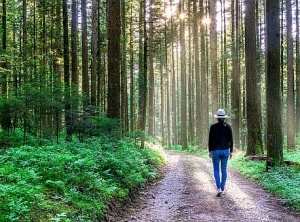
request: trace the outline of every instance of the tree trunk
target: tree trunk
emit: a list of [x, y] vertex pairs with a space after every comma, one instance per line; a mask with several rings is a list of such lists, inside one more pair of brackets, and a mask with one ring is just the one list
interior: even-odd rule
[[69, 31], [68, 22], [68, 15], [67, 4], [67, 0], [63, 0], [63, 45], [64, 69], [64, 75], [65, 95], [65, 114], [66, 134], [66, 141], [70, 141], [72, 137], [72, 129], [71, 125], [72, 118], [71, 120], [71, 115], [70, 96], [70, 78], [69, 51], [69, 34], [68, 29]]
[[236, 4], [235, 5], [235, 0], [232, 0], [232, 48], [233, 56], [232, 60], [233, 64], [232, 79], [231, 90], [232, 90], [231, 94], [232, 102], [231, 100], [232, 121], [233, 133], [236, 147], [239, 148], [240, 139], [239, 138], [239, 129], [240, 109], [240, 88], [239, 67], [239, 50], [238, 37], [239, 33], [238, 29], [239, 25], [238, 26], [239, 18], [239, 9], [238, 0], [236, 0]]
[[82, 30], [82, 90], [84, 95], [86, 96], [87, 100], [85, 103], [85, 105], [89, 104], [89, 99], [90, 97], [89, 92], [90, 94], [89, 85], [89, 76], [88, 71], [89, 63], [88, 58], [89, 60], [88, 53], [88, 42], [87, 35], [88, 37], [87, 28], [87, 4], [86, 0], [81, 0], [81, 17], [82, 22], [81, 26]]
[[150, 7], [154, 4], [153, 0], [150, 0], [149, 19], [149, 90], [149, 101], [148, 110], [149, 124], [148, 122], [149, 127], [148, 132], [149, 136], [154, 136], [154, 98], [155, 100], [154, 93], [154, 86], [155, 88], [154, 81], [154, 63], [153, 59], [154, 55], [153, 42], [154, 28], [153, 21], [154, 23], [153, 16], [153, 7]]
[[[146, 125], [146, 113], [147, 95], [147, 68], [147, 63], [148, 49], [148, 45], [147, 43], [148, 39], [147, 30], [146, 11], [146, 0], [145, 1], [143, 7], [144, 10], [143, 15], [144, 13], [143, 26], [144, 41], [143, 48], [143, 77], [142, 87], [143, 91], [142, 108], [142, 119], [141, 123], [142, 129], [145, 133]], [[145, 144], [145, 138], [143, 135], [141, 142], [141, 148], [144, 148]]]
[[[6, 23], [7, 19], [6, 14], [6, 0], [2, 0], [2, 54], [5, 55], [6, 55], [7, 43], [7, 28]], [[6, 98], [7, 96], [7, 62], [5, 58], [0, 64], [3, 69], [2, 78], [2, 98]]]
[[[107, 23], [102, 25], [102, 20], [100, 15], [101, 13], [100, 12], [101, 8], [107, 7], [107, 1], [102, 0], [98, 0], [98, 18], [99, 16], [98, 23], [98, 29], [97, 36], [98, 34], [97, 61], [97, 79], [97, 106], [99, 106], [99, 110], [103, 113], [107, 112], [107, 51], [106, 53], [107, 47], [105, 41], [106, 41], [103, 37], [104, 34], [102, 30], [105, 30], [105, 28], [101, 26], [105, 26], [108, 24]], [[105, 15], [107, 19], [107, 12]]]
[[224, 6], [222, 0], [220, 0], [220, 12], [219, 16], [221, 19], [220, 25], [221, 25], [220, 29], [221, 29], [219, 33], [220, 33], [220, 54], [220, 66], [219, 70], [220, 74], [219, 73], [220, 79], [220, 89], [219, 102], [219, 106], [225, 108], [224, 106], [225, 98], [225, 94], [224, 90], [225, 86], [224, 75], [225, 77], [224, 68], [224, 53], [223, 49], [225, 44], [223, 34], [224, 34], [223, 29], [223, 13], [224, 9], [223, 8]]
[[286, 0], [286, 13], [287, 43], [287, 149], [290, 150], [295, 148], [295, 108], [294, 87], [294, 60], [293, 39], [293, 29], [292, 25], [293, 21], [292, 16], [292, 5], [291, 0]]
[[178, 144], [177, 129], [177, 114], [178, 108], [177, 110], [176, 91], [176, 73], [175, 64], [174, 45], [174, 32], [173, 21], [173, 17], [171, 17], [171, 37], [172, 35], [171, 43], [172, 47], [171, 45], [172, 66], [171, 77], [172, 79], [171, 86], [172, 106], [172, 129], [172, 143], [173, 145], [177, 145]]
[[[22, 40], [23, 45], [22, 54], [23, 66], [23, 70], [24, 82], [27, 82], [28, 73], [27, 60], [28, 59], [27, 56], [27, 0], [23, 0], [23, 25], [22, 23], [23, 31], [23, 42]], [[20, 79], [20, 83], [22, 82]]]
[[[164, 82], [167, 84], [164, 84], [164, 90], [166, 93], [166, 112], [165, 116], [166, 116], [167, 127], [166, 132], [167, 130], [167, 144], [169, 149], [171, 146], [171, 119], [170, 114], [171, 116], [170, 109], [170, 76], [171, 68], [169, 72], [169, 69], [168, 54], [167, 27], [167, 22], [165, 17], [164, 36], [164, 40], [165, 52], [164, 50], [165, 56], [165, 71]], [[171, 50], [172, 61], [173, 63], [173, 47]], [[173, 46], [173, 38], [172, 36], [171, 42], [172, 48]], [[172, 26], [171, 27], [171, 35], [173, 32]], [[172, 25], [172, 16], [171, 18], [171, 25]], [[170, 4], [172, 1], [173, 0], [170, 0]], [[165, 10], [166, 12], [166, 8], [164, 8]]]
[[[95, 106], [96, 104], [97, 106], [97, 76], [98, 60], [97, 56], [98, 50], [98, 18], [99, 20], [98, 11], [98, 0], [92, 0], [92, 27], [91, 46], [91, 104]], [[108, 26], [108, 32], [111, 27]], [[108, 1], [108, 5], [109, 3], [111, 1]]]
[[279, 23], [280, 15], [280, 0], [266, 0], [266, 34], [267, 38], [266, 57], [266, 123], [267, 127], [266, 132], [266, 140], [267, 154], [270, 166], [279, 165], [283, 163], [283, 147], [282, 122], [282, 112], [281, 107], [282, 100], [280, 92], [281, 92], [280, 87], [280, 21]]
[[[194, 91], [195, 87], [194, 82], [195, 82], [193, 57], [194, 53], [194, 51], [192, 45], [192, 38], [193, 40], [192, 30], [193, 22], [189, 22], [188, 25], [188, 31], [189, 35], [188, 42], [188, 72], [187, 70], [188, 76], [188, 92], [187, 96], [188, 114], [189, 112], [188, 121], [188, 142], [194, 145], [195, 141], [195, 129], [194, 131], [195, 125], [195, 105], [194, 107], [195, 100], [195, 96]], [[188, 17], [192, 17], [191, 7], [192, 1], [190, 0], [188, 2]], [[198, 48], [196, 49], [194, 50], [198, 50]]]
[[[180, 53], [181, 81], [181, 132], [181, 141], [182, 149], [187, 149], [188, 146], [187, 141], [187, 106], [186, 97], [187, 99], [186, 90], [186, 59], [185, 38], [185, 18], [181, 18], [180, 23], [180, 44], [181, 48]], [[184, 5], [182, 1], [181, 0], [179, 4], [181, 14], [184, 10]]]
[[189, 81], [188, 86], [188, 98], [187, 103], [189, 112], [188, 121], [188, 142], [192, 144], [192, 145], [196, 145], [197, 143], [195, 138], [196, 134], [195, 129], [196, 124], [195, 113], [195, 81], [194, 68], [194, 64], [192, 61], [193, 58], [192, 53], [193, 53], [191, 49], [190, 56], [190, 58], [191, 62], [189, 63], [188, 78]]
[[[201, 124], [202, 138], [200, 138], [200, 140], [201, 144], [206, 145], [207, 144], [209, 125], [208, 119], [209, 121], [208, 110], [208, 99], [207, 80], [208, 82], [207, 73], [207, 54], [206, 39], [207, 29], [206, 25], [203, 21], [200, 26], [200, 34], [201, 32], [200, 41], [200, 45], [201, 51], [200, 49], [201, 55], [201, 101], [202, 107], [200, 111], [201, 111]], [[200, 0], [200, 18], [204, 18], [205, 14], [204, 13], [204, 1]]]
[[77, 49], [77, 45], [78, 21], [78, 7], [77, 0], [72, 0], [72, 13], [71, 32], [71, 51], [72, 61], [71, 66], [72, 76], [71, 80], [72, 84], [77, 84], [77, 86], [79, 82], [78, 75], [78, 68]]
[[300, 41], [299, 22], [299, 0], [296, 0], [296, 42], [295, 40], [296, 48], [296, 127], [295, 132], [298, 133], [300, 132], [300, 52], [299, 47]]
[[108, 29], [108, 93], [107, 102], [108, 100], [107, 107], [108, 107], [107, 112], [107, 116], [110, 118], [120, 119], [120, 61], [121, 63], [120, 54], [120, 41], [121, 29], [120, 12], [121, 14], [120, 5], [120, 1], [116, 0], [108, 0], [108, 21], [107, 25]]
[[[197, 0], [193, 0], [193, 40], [195, 51], [194, 49], [195, 69], [194, 68], [195, 72], [196, 100], [196, 132], [197, 146], [199, 147], [201, 146], [203, 141], [203, 137], [201, 128], [202, 128], [201, 120], [201, 116], [203, 115], [201, 107], [201, 90], [200, 71], [199, 50], [199, 45], [198, 22], [199, 18], [197, 10]], [[202, 32], [201, 35], [203, 34]]]
[[54, 50], [54, 59], [53, 57], [54, 68], [53, 68], [55, 75], [56, 73], [55, 80], [55, 85], [57, 86], [61, 84], [62, 78], [62, 66], [60, 63], [59, 58], [63, 57], [63, 53], [62, 46], [63, 45], [62, 40], [61, 38], [56, 38], [57, 36], [61, 36], [62, 32], [62, 26], [61, 11], [62, 9], [60, 0], [55, 0], [57, 1], [55, 6], [54, 33], [53, 32], [54, 40], [54, 46], [53, 44]]
[[[161, 143], [163, 147], [165, 144], [165, 130], [164, 126], [165, 122], [164, 116], [165, 112], [165, 94], [164, 79], [163, 64], [167, 63], [164, 61], [163, 54], [162, 44], [161, 42], [160, 49], [160, 85], [160, 97], [161, 101], [160, 108], [161, 131]], [[165, 49], [167, 49], [166, 47]]]
[[223, 84], [223, 91], [224, 97], [222, 98], [222, 102], [223, 102], [222, 106], [226, 109], [228, 108], [228, 70], [228, 64], [227, 59], [228, 61], [227, 42], [227, 34], [226, 15], [226, 7], [225, 0], [222, 0], [222, 6], [223, 4], [222, 11], [222, 25], [223, 41], [222, 54], [223, 52], [222, 58], [222, 62]]
[[127, 83], [127, 58], [126, 54], [127, 50], [126, 51], [127, 45], [126, 26], [127, 25], [126, 14], [126, 2], [127, 1], [123, 0], [121, 2], [122, 23], [122, 52], [121, 59], [122, 57], [121, 74], [121, 116], [123, 127], [123, 132], [127, 132], [129, 127], [128, 124], [128, 108]]
[[250, 0], [245, 2], [245, 43], [246, 65], [246, 100], [247, 116], [246, 114], [247, 121], [248, 143], [246, 155], [254, 155], [263, 153], [262, 142], [261, 126], [260, 107], [259, 90], [257, 68], [258, 68], [257, 63], [258, 54], [256, 50], [257, 49], [256, 42], [256, 27], [255, 10], [256, 6], [255, 4], [255, 0]]
[[130, 32], [130, 131], [134, 131], [136, 127], [135, 120], [135, 87], [134, 87], [135, 85], [134, 80], [135, 82], [134, 75], [134, 39], [133, 34], [134, 36], [133, 29], [133, 7], [132, 5], [130, 10], [131, 12]]
[[[62, 95], [63, 92], [59, 86], [61, 85], [62, 81], [62, 65], [60, 62], [59, 58], [63, 58], [62, 42], [62, 38], [57, 38], [57, 36], [61, 36], [62, 32], [62, 26], [61, 11], [62, 9], [60, 0], [56, 0], [55, 5], [54, 11], [53, 30], [53, 49], [52, 49], [54, 53], [53, 60], [53, 70], [54, 74], [53, 81], [53, 95]], [[56, 105], [53, 109], [54, 115], [53, 119], [55, 126], [56, 141], [58, 144], [59, 140], [59, 137], [62, 124], [62, 110], [57, 106]]]
[[218, 108], [218, 63], [217, 42], [217, 24], [216, 15], [217, 17], [216, 8], [216, 0], [211, 0], [210, 2], [209, 0], [210, 7], [209, 5], [210, 11], [210, 52], [211, 72], [211, 91], [212, 109], [212, 113], [216, 113]]
[[[143, 56], [144, 50], [143, 51], [144, 46], [143, 44], [144, 30], [145, 32], [143, 22], [145, 18], [144, 13], [144, 8], [145, 0], [141, 1], [140, 0], [139, 13], [139, 61], [139, 67], [138, 86], [138, 90], [139, 94], [138, 98], [138, 128], [142, 130], [143, 130], [143, 121], [144, 123], [143, 111], [144, 107], [143, 107], [145, 95], [144, 82], [144, 71], [145, 73], [144, 66], [144, 54]], [[145, 38], [144, 41], [146, 41]]]

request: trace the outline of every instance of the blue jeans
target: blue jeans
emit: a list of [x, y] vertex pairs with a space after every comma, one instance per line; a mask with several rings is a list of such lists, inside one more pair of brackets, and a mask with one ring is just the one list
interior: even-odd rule
[[[222, 190], [223, 192], [225, 187], [227, 176], [227, 164], [229, 157], [230, 153], [229, 149], [225, 149], [227, 150], [218, 150], [212, 151], [212, 159], [214, 172], [214, 176], [217, 188]], [[220, 181], [220, 167], [221, 168], [221, 172], [222, 176]]]

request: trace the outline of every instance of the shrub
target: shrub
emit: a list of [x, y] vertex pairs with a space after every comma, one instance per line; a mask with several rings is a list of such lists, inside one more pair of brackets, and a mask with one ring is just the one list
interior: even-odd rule
[[91, 139], [84, 143], [66, 143], [58, 145], [38, 147], [28, 146], [24, 146], [1, 151], [0, 160], [2, 164], [0, 167], [0, 221], [90, 221], [99, 221], [106, 209], [106, 205], [115, 199], [125, 200], [130, 190], [138, 186], [143, 186], [147, 180], [155, 179], [157, 171], [162, 162], [161, 156], [149, 149], [141, 149], [133, 143], [123, 140], [117, 141], [111, 138], [103, 137], [100, 139]]

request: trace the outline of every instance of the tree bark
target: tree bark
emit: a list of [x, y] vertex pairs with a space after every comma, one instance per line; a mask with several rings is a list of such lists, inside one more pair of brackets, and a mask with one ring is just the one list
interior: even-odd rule
[[[144, 132], [145, 132], [146, 126], [146, 115], [147, 95], [147, 87], [148, 81], [147, 77], [148, 63], [147, 59], [148, 57], [148, 40], [147, 29], [146, 10], [146, 0], [145, 1], [143, 5], [143, 13], [144, 17], [143, 22], [143, 35], [144, 39], [143, 46], [143, 72], [142, 74], [143, 76], [141, 84], [142, 84], [142, 87], [141, 87], [143, 91], [142, 94], [143, 98], [142, 99], [142, 105], [141, 103], [142, 109], [141, 128], [143, 131]], [[141, 148], [144, 148], [145, 146], [145, 137], [143, 134], [141, 141]]]
[[210, 15], [210, 52], [211, 72], [211, 89], [212, 109], [212, 113], [216, 113], [218, 108], [218, 63], [217, 42], [217, 25], [216, 14], [217, 16], [216, 7], [216, 0], [211, 0], [209, 1]]
[[196, 100], [196, 132], [197, 146], [199, 147], [201, 146], [203, 141], [203, 137], [201, 128], [202, 128], [201, 120], [201, 116], [203, 115], [201, 107], [201, 88], [200, 71], [199, 50], [199, 43], [198, 24], [199, 16], [197, 10], [197, 0], [193, 0], [193, 41], [195, 50], [194, 51], [194, 57], [195, 61], [194, 65], [195, 69], [194, 68], [195, 72]]
[[[201, 21], [200, 30], [201, 35], [200, 38], [201, 66], [201, 102], [202, 106], [201, 111], [201, 124], [202, 138], [200, 138], [200, 142], [204, 145], [205, 144], [206, 146], [208, 139], [209, 122], [208, 109], [208, 99], [207, 80], [208, 82], [207, 73], [207, 53], [206, 55], [207, 49], [206, 42], [207, 28], [205, 23]], [[200, 18], [204, 18], [205, 15], [204, 10], [204, 1], [200, 0]]]
[[282, 164], [283, 160], [283, 148], [282, 121], [282, 102], [280, 86], [280, 24], [279, 20], [280, 10], [280, 0], [266, 0], [266, 34], [267, 38], [266, 57], [266, 123], [267, 127], [266, 132], [266, 140], [267, 154], [270, 166], [278, 165]]
[[[193, 38], [194, 38], [192, 33], [193, 31], [193, 19], [194, 21], [193, 14], [193, 0], [188, 0], [188, 13], [187, 17], [191, 18], [189, 23], [188, 24], [188, 36], [189, 34], [188, 41], [188, 67], [187, 71], [188, 79], [187, 101], [188, 111], [188, 142], [192, 145], [197, 144], [195, 135], [196, 137], [195, 129], [196, 125], [195, 118], [195, 102], [196, 104], [195, 95], [195, 72], [194, 51], [200, 49], [198, 48], [194, 48], [193, 43]], [[198, 14], [197, 11], [196, 14]], [[198, 46], [199, 47], [199, 43]]]
[[[2, 54], [5, 55], [6, 55], [7, 45], [7, 28], [6, 24], [7, 20], [6, 4], [6, 0], [2, 0]], [[1, 67], [3, 68], [2, 81], [2, 97], [5, 98], [7, 97], [7, 62], [5, 58], [3, 62], [1, 62]]]
[[[22, 23], [23, 31], [23, 37], [22, 41], [23, 45], [22, 53], [23, 67], [23, 76], [24, 82], [27, 82], [28, 73], [27, 60], [28, 60], [27, 55], [27, 0], [23, 0], [23, 25]], [[22, 81], [20, 78], [20, 85]]]
[[[177, 112], [178, 114], [176, 95], [176, 73], [177, 75], [175, 64], [175, 59], [174, 46], [175, 48], [174, 41], [175, 41], [174, 36], [174, 30], [173, 15], [171, 18], [171, 37], [172, 35], [171, 44], [171, 54], [172, 60], [171, 77], [171, 95], [172, 99], [171, 106], [172, 104], [171, 110], [172, 110], [171, 114], [172, 118], [172, 136], [171, 134], [172, 141], [171, 141], [173, 145], [177, 145], [178, 144], [177, 129]], [[172, 0], [170, 2], [170, 4], [172, 4]]]
[[[181, 81], [181, 132], [181, 141], [182, 149], [186, 149], [188, 148], [187, 139], [187, 104], [186, 100], [187, 96], [186, 91], [186, 58], [185, 37], [185, 18], [180, 19], [180, 44], [181, 48], [180, 53]], [[183, 1], [180, 1], [179, 5], [181, 14], [184, 10], [184, 6]]]
[[90, 93], [89, 86], [89, 79], [88, 68], [89, 64], [88, 59], [89, 59], [88, 54], [88, 42], [87, 35], [88, 37], [87, 28], [87, 4], [86, 0], [81, 0], [81, 9], [82, 25], [81, 23], [82, 29], [82, 89], [83, 93], [87, 98], [87, 102], [86, 100], [85, 105], [89, 104]]
[[121, 60], [120, 55], [120, 41], [121, 29], [120, 12], [121, 14], [120, 5], [120, 1], [116, 0], [108, 0], [108, 21], [107, 25], [108, 29], [108, 82], [107, 115], [109, 118], [120, 119], [120, 89], [120, 64]]
[[135, 82], [134, 73], [134, 39], [133, 34], [134, 36], [133, 27], [133, 7], [132, 5], [130, 10], [131, 12], [130, 32], [130, 131], [134, 131], [136, 129], [135, 112], [135, 85], [134, 80]]
[[142, 130], [144, 130], [143, 123], [144, 123], [144, 119], [145, 117], [143, 115], [145, 107], [144, 106], [144, 101], [146, 93], [144, 86], [144, 71], [145, 73], [144, 66], [144, 45], [146, 40], [145, 38], [143, 43], [144, 32], [146, 31], [144, 28], [144, 19], [146, 19], [144, 13], [144, 8], [145, 0], [141, 1], [140, 0], [139, 11], [139, 60], [139, 67], [138, 86], [138, 90], [139, 94], [138, 98], [138, 128]]
[[290, 150], [295, 148], [295, 108], [294, 87], [294, 67], [293, 69], [294, 64], [293, 35], [293, 29], [292, 25], [293, 21], [292, 16], [292, 5], [291, 0], [286, 0], [286, 17], [287, 39], [287, 127], [287, 149]]
[[[97, 76], [98, 60], [97, 56], [98, 52], [98, 21], [99, 17], [98, 12], [98, 0], [92, 0], [92, 27], [91, 46], [91, 105], [97, 106]], [[111, 27], [108, 26], [108, 32]], [[109, 3], [111, 1], [108, 1], [108, 5]]]
[[121, 64], [121, 116], [123, 127], [123, 132], [127, 132], [129, 127], [128, 118], [128, 107], [127, 82], [127, 58], [126, 54], [127, 50], [127, 41], [126, 28], [127, 24], [126, 11], [126, 2], [127, 1], [123, 0], [121, 2], [121, 8], [122, 20], [121, 18], [122, 24], [122, 39], [121, 46], [122, 44]]
[[154, 107], [154, 99], [155, 101], [154, 92], [154, 86], [155, 88], [154, 81], [154, 57], [153, 40], [154, 30], [153, 7], [150, 7], [154, 4], [153, 0], [150, 0], [149, 19], [149, 89], [148, 87], [149, 94], [148, 115], [149, 119], [148, 126], [149, 126], [148, 131], [149, 136], [154, 136]]
[[[171, 106], [170, 108], [170, 77], [171, 69], [169, 70], [168, 50], [167, 29], [167, 21], [165, 17], [164, 30], [164, 40], [165, 52], [164, 50], [165, 56], [165, 71], [164, 82], [167, 84], [164, 84], [164, 90], [166, 94], [166, 113], [165, 113], [167, 125], [167, 130], [166, 128], [167, 134], [167, 142], [168, 148], [170, 148], [172, 144], [171, 139], [171, 119], [170, 114], [171, 116], [170, 110]], [[172, 46], [171, 50], [172, 64], [173, 62], [173, 35], [171, 41], [171, 46]], [[172, 22], [172, 16], [171, 19], [171, 34], [173, 33]], [[164, 9], [166, 12], [166, 5], [163, 6], [165, 7]], [[170, 4], [172, 1], [173, 0], [170, 0]]]
[[261, 128], [260, 105], [259, 93], [258, 88], [259, 88], [258, 81], [257, 59], [258, 57], [256, 42], [256, 15], [255, 10], [256, 6], [255, 4], [255, 0], [250, 0], [245, 2], [245, 45], [246, 67], [246, 105], [247, 113], [246, 117], [247, 121], [248, 142], [246, 155], [254, 155], [258, 154], [263, 153]]
[[[160, 122], [161, 128], [161, 143], [163, 147], [165, 144], [165, 127], [164, 129], [165, 120], [164, 116], [165, 112], [165, 96], [164, 77], [163, 66], [166, 62], [163, 57], [164, 57], [163, 53], [162, 44], [161, 42], [160, 49], [160, 86], [160, 97], [161, 101], [160, 108], [160, 116], [161, 124]], [[167, 49], [166, 47], [165, 49]]]
[[298, 133], [300, 132], [300, 52], [299, 47], [300, 41], [299, 22], [299, 0], [296, 0], [296, 42], [295, 40], [296, 48], [296, 127], [295, 132]]
[[232, 13], [232, 50], [233, 54], [232, 61], [233, 69], [232, 73], [231, 96], [231, 110], [232, 112], [231, 116], [233, 131], [234, 138], [236, 147], [239, 148], [240, 139], [239, 138], [239, 130], [240, 108], [240, 89], [239, 56], [239, 46], [238, 42], [239, 30], [238, 32], [239, 24], [239, 9], [238, 0], [232, 0], [232, 9], [231, 7]]
[[67, 0], [63, 0], [63, 47], [64, 67], [64, 75], [65, 95], [65, 115], [66, 135], [66, 141], [70, 141], [72, 137], [72, 129], [71, 125], [72, 125], [70, 100], [70, 75], [69, 54], [69, 34], [68, 29], [69, 31], [68, 22], [68, 15], [67, 4]]
[[72, 13], [71, 32], [71, 51], [72, 61], [71, 65], [72, 75], [71, 81], [73, 84], [77, 84], [79, 83], [78, 76], [78, 68], [77, 49], [77, 45], [78, 21], [78, 11], [77, 0], [72, 0]]

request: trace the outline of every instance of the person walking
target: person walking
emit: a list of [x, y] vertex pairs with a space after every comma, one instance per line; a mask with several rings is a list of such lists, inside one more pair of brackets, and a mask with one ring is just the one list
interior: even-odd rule
[[[218, 120], [218, 122], [210, 126], [208, 147], [209, 149], [209, 157], [212, 158], [213, 167], [214, 175], [215, 180], [217, 189], [217, 197], [224, 193], [225, 186], [227, 177], [227, 163], [229, 158], [232, 158], [233, 146], [233, 135], [231, 126], [224, 120], [228, 118], [226, 114], [224, 109], [218, 109], [217, 113], [213, 116]], [[221, 179], [220, 176], [220, 168], [221, 170]]]

